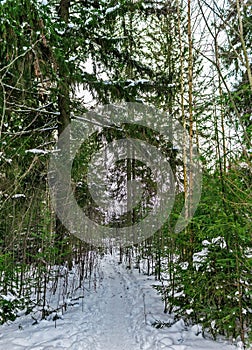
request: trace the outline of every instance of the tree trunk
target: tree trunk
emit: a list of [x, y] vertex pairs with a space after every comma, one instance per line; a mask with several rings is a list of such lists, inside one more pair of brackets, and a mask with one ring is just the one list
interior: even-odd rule
[[[189, 217], [192, 217], [193, 203], [193, 176], [192, 172], [193, 166], [193, 145], [194, 147], [193, 132], [194, 119], [193, 112], [193, 45], [192, 34], [191, 11], [191, 0], [188, 0], [188, 25], [187, 29], [188, 39], [188, 47], [189, 51], [188, 58], [188, 82], [189, 88], [188, 92], [189, 116], [189, 144], [190, 162], [189, 181], [188, 185], [189, 195]], [[190, 243], [189, 252], [189, 262], [192, 262], [193, 250], [194, 236], [191, 228], [189, 223], [188, 230]]]
[[[59, 63], [58, 71], [59, 70], [58, 96], [58, 109], [59, 113], [58, 122], [58, 138], [61, 134], [70, 123], [70, 82], [66, 72], [63, 65]], [[59, 253], [61, 257], [60, 260], [62, 263], [64, 260], [64, 240], [68, 233], [66, 228], [63, 225], [58, 217], [56, 217], [56, 243], [58, 243]], [[61, 21], [64, 21], [67, 25], [69, 18], [70, 0], [61, 0], [58, 12]], [[57, 206], [62, 206], [61, 196], [58, 192], [58, 201]], [[58, 191], [61, 191], [59, 183]]]

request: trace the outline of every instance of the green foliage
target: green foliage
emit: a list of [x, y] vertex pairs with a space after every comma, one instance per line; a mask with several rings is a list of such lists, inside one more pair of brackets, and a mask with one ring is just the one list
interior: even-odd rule
[[19, 299], [21, 298], [14, 298], [11, 300], [6, 299], [8, 298], [0, 297], [0, 324], [2, 324], [6, 322], [7, 321], [14, 321], [17, 316], [19, 309], [23, 307], [22, 300]]
[[[0, 323], [13, 320], [25, 306], [28, 313], [33, 307], [32, 296], [42, 310], [42, 318], [47, 312], [47, 285], [57, 286], [60, 274], [55, 276], [52, 266], [72, 268], [74, 264], [79, 264], [79, 287], [94, 264], [89, 252], [90, 247], [64, 232], [60, 240], [55, 233], [56, 221], [51, 207], [46, 180], [48, 157], [55, 141], [55, 129], [60, 130], [59, 101], [63, 100], [66, 112], [73, 118], [82, 116], [90, 107], [84, 96], [79, 96], [79, 89], [90, 92], [93, 104], [104, 104], [122, 101], [138, 101], [151, 104], [180, 120], [186, 114], [184, 129], [188, 129], [188, 52], [185, 14], [182, 8], [179, 19], [178, 2], [128, 1], [71, 1], [67, 22], [59, 18], [59, 0], [44, 5], [37, 1], [9, 0], [0, 4], [0, 35], [1, 39], [0, 56], [0, 220]], [[122, 130], [104, 128], [84, 142], [73, 162], [72, 181], [78, 203], [102, 222], [104, 218], [88, 192], [86, 177], [91, 156], [105, 145], [120, 138], [135, 137], [158, 147], [169, 159], [176, 176], [177, 193], [173, 213], [162, 229], [136, 249], [139, 257], [147, 261], [146, 271], [160, 279], [166, 276], [168, 287], [157, 288], [165, 301], [165, 311], [172, 312], [190, 322], [201, 323], [215, 338], [220, 332], [228, 337], [245, 339], [249, 336], [251, 320], [251, 206], [251, 164], [248, 155], [251, 144], [251, 92], [246, 71], [240, 69], [242, 48], [237, 31], [236, 13], [231, 5], [226, 14], [234, 26], [228, 26], [229, 45], [224, 45], [219, 54], [230, 76], [237, 79], [231, 90], [208, 99], [202, 95], [205, 85], [200, 76], [201, 66], [197, 54], [193, 55], [194, 100], [193, 105], [195, 132], [203, 138], [208, 149], [201, 156], [205, 164], [210, 161], [214, 171], [205, 168], [202, 198], [192, 222], [186, 230], [176, 235], [172, 232], [184, 204], [184, 180], [182, 159], [167, 141], [151, 130], [134, 125], [121, 125]], [[127, 160], [116, 163], [111, 181], [118, 180], [113, 196], [118, 198], [123, 195], [121, 181], [115, 174], [139, 177], [145, 187], [145, 197], [134, 211], [118, 221], [116, 217], [109, 225], [130, 224], [142, 218], [142, 206], [148, 207], [150, 198], [155, 195], [155, 184], [146, 166], [140, 162]], [[230, 125], [236, 133], [235, 146], [240, 145], [239, 135], [243, 138], [243, 152], [230, 149], [228, 154], [225, 145], [228, 141], [224, 128]], [[243, 11], [245, 43], [251, 56], [251, 17], [244, 1]], [[183, 47], [179, 49], [179, 22]], [[182, 89], [185, 106], [182, 112], [181, 101]], [[214, 126], [214, 136], [209, 125]], [[38, 153], [30, 150], [39, 149]]]
[[[219, 179], [219, 174], [210, 175], [205, 172], [203, 191], [200, 203], [191, 225], [194, 237], [194, 251], [192, 263], [178, 250], [186, 246], [186, 234], [180, 234], [177, 240], [177, 249], [174, 253], [178, 256], [172, 264], [172, 269], [174, 273], [173, 279], [169, 278], [169, 284], [166, 289], [160, 288], [166, 303], [170, 306], [170, 311], [174, 310], [177, 318], [182, 317], [189, 322], [199, 323], [216, 338], [218, 334], [222, 334], [232, 339], [237, 339], [239, 336], [246, 339], [249, 335], [249, 326], [252, 320], [251, 303], [251, 265], [252, 261], [251, 256], [252, 245], [251, 238], [251, 225], [249, 213], [251, 206], [251, 187], [244, 189], [244, 181], [249, 179], [251, 175], [243, 177], [241, 172], [231, 171], [225, 175], [225, 193], [222, 193], [222, 188]], [[241, 194], [247, 206], [240, 206]], [[168, 269], [163, 270], [168, 273]], [[234, 185], [236, 189], [234, 194]]]
[[[64, 105], [65, 112], [71, 111], [71, 118], [82, 116], [90, 107], [83, 96], [79, 97], [78, 89], [89, 91], [95, 103], [111, 103], [117, 101], [148, 101], [165, 109], [172, 110], [177, 88], [174, 81], [180, 73], [176, 60], [176, 12], [170, 11], [171, 7], [165, 4], [158, 6], [151, 3], [146, 6], [146, 2], [122, 0], [117, 3], [113, 0], [99, 3], [95, 1], [71, 1], [67, 21], [60, 15], [60, 1], [55, 1], [44, 4], [39, 1], [22, 0], [10, 0], [0, 3], [0, 14], [1, 18], [0, 31], [1, 42], [0, 53], [0, 236], [1, 244], [1, 279], [3, 290], [2, 310], [7, 310], [3, 322], [15, 317], [18, 300], [31, 288], [39, 305], [45, 308], [46, 292], [43, 288], [40, 274], [46, 281], [53, 265], [67, 265], [70, 270], [76, 260], [80, 265], [80, 281], [84, 278], [84, 265], [89, 263], [88, 251], [90, 247], [74, 238], [65, 231], [59, 239], [55, 233], [57, 223], [51, 205], [46, 180], [48, 157], [55, 141], [55, 133], [62, 125], [60, 102]], [[108, 142], [121, 136], [115, 131], [111, 134], [107, 129], [98, 135], [94, 135], [84, 144], [74, 162], [72, 177], [75, 184], [83, 180], [91, 155], [101, 147], [101, 137], [105, 137]], [[172, 158], [175, 167], [175, 159], [166, 140], [158, 140], [155, 134], [145, 130], [146, 138], [162, 149], [166, 148], [167, 155]], [[85, 187], [76, 187], [75, 195], [82, 207], [88, 206], [91, 199]], [[145, 179], [147, 194], [153, 192], [153, 181], [146, 174], [146, 167], [138, 163], [138, 175]], [[125, 164], [117, 164], [121, 172], [125, 171]], [[136, 137], [144, 134], [142, 130], [135, 130]], [[5, 299], [9, 292], [14, 299]], [[125, 130], [124, 135], [128, 133], [132, 134], [132, 130]], [[31, 273], [36, 277], [31, 282]]]

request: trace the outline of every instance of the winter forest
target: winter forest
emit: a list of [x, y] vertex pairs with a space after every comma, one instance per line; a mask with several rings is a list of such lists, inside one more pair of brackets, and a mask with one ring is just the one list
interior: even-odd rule
[[[0, 0], [0, 349], [139, 350], [251, 349], [252, 341], [252, 136], [252, 0]], [[144, 221], [143, 235], [128, 243], [109, 237], [102, 245], [92, 241], [90, 228], [80, 223], [75, 233], [64, 223], [65, 211], [66, 198], [62, 194], [64, 184], [58, 187], [55, 200], [50, 187], [50, 162], [60, 148], [58, 141], [65, 130], [79, 122], [84, 127], [95, 126], [97, 130], [84, 139], [73, 157], [69, 174], [69, 185], [79, 209], [99, 227], [124, 232]], [[149, 164], [158, 166], [154, 155], [147, 162], [128, 153], [113, 159], [112, 152], [121, 139], [140, 140], [142, 148], [156, 149], [169, 164], [169, 170], [160, 165], [157, 178]], [[174, 188], [171, 208], [164, 207], [165, 220], [152, 232], [152, 225], [160, 219], [150, 213], [162, 202], [155, 199], [167, 184]], [[111, 123], [109, 111], [126, 115], [131, 107], [140, 115], [151, 112], [152, 118], [148, 126], [132, 122]], [[158, 131], [164, 126], [161, 119], [178, 126], [182, 142]], [[63, 144], [69, 157], [73, 152], [70, 146]], [[134, 184], [140, 184], [141, 194], [135, 192]], [[90, 170], [90, 162], [98, 167]], [[69, 132], [68, 141], [75, 137]], [[178, 221], [183, 224], [177, 231]]]

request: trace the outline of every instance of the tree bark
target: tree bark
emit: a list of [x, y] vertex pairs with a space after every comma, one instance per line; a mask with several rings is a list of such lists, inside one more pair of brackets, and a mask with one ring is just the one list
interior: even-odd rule
[[[70, 123], [70, 82], [66, 72], [65, 73], [64, 65], [59, 64], [58, 71], [59, 76], [58, 93], [58, 109], [59, 113], [58, 122], [58, 138]], [[60, 260], [63, 261], [64, 259], [64, 240], [68, 232], [67, 230], [61, 222], [61, 221], [56, 215], [56, 242], [58, 243], [61, 257]], [[61, 0], [58, 12], [61, 21], [68, 23], [69, 19], [70, 0]], [[58, 200], [57, 207], [63, 205], [60, 193], [58, 193], [57, 198]], [[58, 186], [58, 191], [61, 191], [61, 183]]]
[[[188, 57], [188, 84], [189, 88], [188, 91], [189, 125], [189, 146], [190, 162], [189, 181], [188, 185], [189, 195], [189, 217], [193, 216], [192, 215], [193, 203], [193, 175], [192, 171], [193, 167], [193, 150], [194, 142], [193, 137], [194, 139], [193, 132], [194, 119], [193, 110], [193, 45], [192, 34], [191, 11], [191, 0], [188, 0], [187, 16], [188, 24], [187, 30], [188, 42], [188, 51], [189, 49]], [[189, 224], [188, 229], [190, 243], [189, 252], [189, 261], [192, 262], [194, 236], [191, 228]]]

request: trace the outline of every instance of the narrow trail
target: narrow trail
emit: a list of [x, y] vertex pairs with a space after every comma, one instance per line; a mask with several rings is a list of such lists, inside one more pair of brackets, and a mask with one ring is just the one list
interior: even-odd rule
[[[106, 264], [104, 279], [106, 279], [106, 284], [102, 289], [102, 294], [99, 299], [100, 303], [99, 311], [103, 315], [101, 324], [99, 325], [100, 331], [100, 336], [98, 341], [99, 345], [99, 349], [124, 350], [133, 349], [135, 350], [140, 349], [140, 344], [136, 342], [134, 335], [134, 329], [132, 329], [132, 309], [134, 306], [132, 303], [132, 295], [139, 299], [139, 294], [137, 290], [129, 290], [134, 288], [133, 284], [129, 285], [119, 270], [114, 263]], [[143, 321], [144, 319], [144, 313], [143, 315]]]
[[33, 326], [29, 315], [18, 318], [10, 325], [6, 324], [0, 327], [0, 349], [9, 350], [126, 350], [210, 350], [237, 350], [238, 348], [223, 342], [219, 343], [204, 339], [196, 326], [187, 329], [182, 319], [175, 323], [169, 328], [156, 329], [152, 323], [158, 320], [172, 321], [172, 316], [164, 315], [162, 302], [160, 297], [151, 286], [155, 281], [147, 276], [143, 276], [134, 270], [128, 270], [123, 266], [118, 264], [118, 259], [114, 256], [107, 255], [101, 261], [99, 282], [95, 291], [91, 289], [79, 303], [69, 308], [62, 318], [57, 321], [56, 329], [52, 320], [44, 320]]

